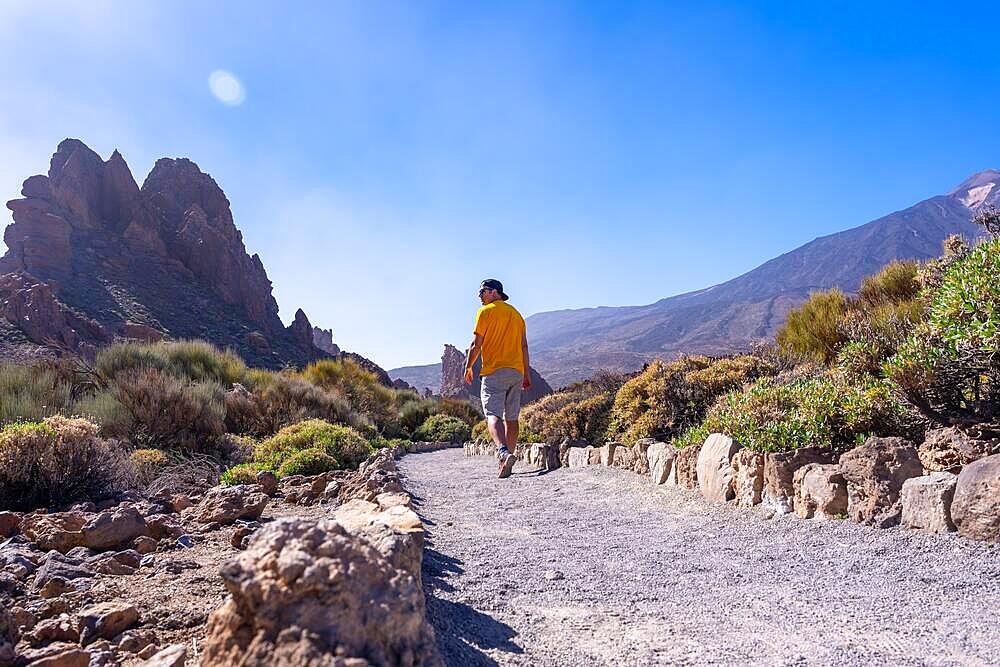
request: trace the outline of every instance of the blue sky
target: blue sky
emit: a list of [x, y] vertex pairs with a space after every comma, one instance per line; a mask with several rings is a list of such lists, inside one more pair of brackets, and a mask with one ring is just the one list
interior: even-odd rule
[[[467, 344], [480, 279], [497, 276], [523, 314], [562, 308], [639, 304], [727, 280], [814, 237], [857, 225], [947, 190], [975, 171], [1000, 166], [1000, 59], [991, 43], [1000, 10], [989, 3], [740, 3], [212, 2], [99, 2], [0, 2], [0, 196], [14, 198], [27, 175], [44, 172], [57, 143], [66, 136], [79, 137], [104, 156], [119, 147], [140, 183], [158, 156], [188, 156], [213, 175], [227, 193], [249, 250], [261, 254], [286, 323], [301, 306], [315, 325], [334, 328], [336, 342], [388, 367], [437, 361], [443, 343]], [[241, 105], [224, 104], [209, 89], [209, 75], [218, 69], [234, 73], [246, 93]]]

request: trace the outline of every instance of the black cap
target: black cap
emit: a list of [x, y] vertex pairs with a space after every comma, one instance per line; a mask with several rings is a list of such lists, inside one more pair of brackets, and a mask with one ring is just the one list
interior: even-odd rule
[[505, 301], [509, 300], [508, 295], [503, 292], [503, 287], [501, 282], [497, 280], [493, 279], [487, 279], [482, 281], [481, 286], [483, 288], [494, 289], [500, 293], [501, 299]]

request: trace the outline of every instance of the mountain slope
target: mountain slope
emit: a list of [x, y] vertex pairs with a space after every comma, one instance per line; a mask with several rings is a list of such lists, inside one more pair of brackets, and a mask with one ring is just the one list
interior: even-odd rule
[[970, 221], [979, 207], [1000, 204], [1000, 171], [988, 170], [972, 176], [947, 195], [940, 195], [855, 228], [819, 238], [771, 260], [741, 276], [709, 288], [670, 297], [645, 306], [592, 308], [538, 313], [526, 319], [533, 362], [556, 388], [589, 376], [600, 367], [632, 370], [654, 357], [690, 353], [719, 354], [738, 350], [757, 338], [773, 336], [783, 322], [789, 309], [801, 303], [812, 291], [836, 286], [853, 293], [863, 279], [894, 259], [926, 259], [940, 254], [942, 240], [952, 233], [974, 238], [981, 230]]

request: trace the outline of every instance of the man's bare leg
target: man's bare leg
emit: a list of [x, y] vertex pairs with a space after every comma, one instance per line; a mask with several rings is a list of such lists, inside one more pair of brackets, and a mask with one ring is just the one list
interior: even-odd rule
[[509, 451], [513, 454], [516, 450], [517, 442], [519, 431], [519, 421], [509, 421], [505, 420], [506, 441]]
[[498, 458], [501, 458], [507, 451], [507, 439], [505, 425], [504, 421], [497, 417], [492, 415], [487, 417], [488, 429], [493, 440], [498, 450]]

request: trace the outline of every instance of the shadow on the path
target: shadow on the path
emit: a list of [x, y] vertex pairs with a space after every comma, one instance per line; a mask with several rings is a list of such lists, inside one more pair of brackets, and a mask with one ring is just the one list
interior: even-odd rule
[[439, 649], [447, 665], [458, 667], [477, 665], [495, 666], [499, 663], [482, 651], [492, 649], [520, 654], [524, 651], [511, 641], [517, 634], [510, 626], [499, 621], [467, 604], [445, 599], [438, 596], [439, 592], [453, 593], [457, 590], [447, 579], [465, 572], [462, 561], [433, 549], [429, 535], [424, 550], [422, 574], [428, 617], [435, 630]]

